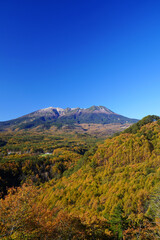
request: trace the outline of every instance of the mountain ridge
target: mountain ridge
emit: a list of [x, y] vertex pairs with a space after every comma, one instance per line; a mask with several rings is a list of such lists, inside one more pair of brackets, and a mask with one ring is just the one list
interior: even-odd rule
[[59, 107], [50, 107], [38, 110], [25, 115], [18, 118], [7, 121], [0, 122], [0, 130], [2, 131], [7, 129], [8, 128], [12, 130], [19, 129], [30, 129], [41, 126], [42, 128], [46, 128], [48, 129], [52, 126], [54, 125], [60, 127], [65, 126], [63, 125], [85, 124], [83, 123], [90, 124], [117, 124], [134, 123], [138, 121], [137, 119], [131, 119], [116, 113], [107, 108], [103, 106], [96, 106], [94, 105], [88, 108], [69, 108], [69, 107], [64, 109]]

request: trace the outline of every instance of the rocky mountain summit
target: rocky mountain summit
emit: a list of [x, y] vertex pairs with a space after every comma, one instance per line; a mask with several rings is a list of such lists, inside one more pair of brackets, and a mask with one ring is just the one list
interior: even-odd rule
[[37, 127], [45, 128], [49, 129], [52, 126], [56, 126], [59, 128], [65, 125], [68, 125], [73, 126], [76, 124], [124, 124], [128, 123], [132, 124], [138, 121], [135, 119], [131, 119], [118, 114], [103, 106], [93, 106], [89, 108], [67, 108], [65, 109], [57, 107], [50, 107], [43, 109], [41, 109], [23, 116], [16, 119], [10, 120], [11, 121], [0, 122], [0, 130], [3, 131], [7, 129], [15, 130], [26, 129], [31, 129]]

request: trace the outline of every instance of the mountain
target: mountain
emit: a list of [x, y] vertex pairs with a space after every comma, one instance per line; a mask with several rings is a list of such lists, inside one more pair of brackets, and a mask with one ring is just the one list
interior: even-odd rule
[[66, 109], [51, 107], [43, 109], [38, 110], [29, 114], [23, 116], [16, 119], [11, 120], [3, 122], [0, 122], [0, 130], [2, 131], [10, 129], [11, 130], [29, 129], [36, 128], [36, 127], [44, 129], [48, 129], [52, 126], [56, 126], [60, 128], [65, 125], [72, 125], [72, 127], [76, 124], [124, 124], [128, 123], [132, 124], [138, 121], [135, 119], [131, 119], [115, 113], [107, 108], [103, 106], [92, 106], [92, 107], [84, 109], [80, 108], [66, 108]]

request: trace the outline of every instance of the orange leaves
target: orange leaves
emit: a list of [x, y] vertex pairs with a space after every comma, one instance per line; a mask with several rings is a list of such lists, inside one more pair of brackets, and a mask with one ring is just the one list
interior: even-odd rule
[[23, 187], [22, 188], [14, 189], [10, 189], [7, 196], [3, 199], [0, 200], [0, 221], [1, 223], [0, 228], [1, 236], [5, 235], [8, 236], [12, 236], [12, 234], [18, 230], [19, 233], [28, 234], [29, 232], [36, 231], [40, 228], [41, 228], [40, 219], [44, 218], [46, 213], [48, 214], [45, 207], [42, 203], [37, 205], [36, 202], [38, 191], [35, 187], [31, 186], [23, 185]]
[[34, 237], [34, 239], [39, 239], [40, 237], [44, 239], [58, 239], [61, 235], [61, 239], [67, 239], [73, 237], [70, 239], [85, 239], [86, 234], [86, 227], [82, 224], [80, 219], [76, 217], [69, 215], [64, 212], [58, 213], [58, 208], [49, 209], [49, 207], [43, 202], [39, 196], [39, 191], [41, 191], [30, 185], [23, 185], [22, 188], [14, 189], [10, 189], [7, 196], [3, 199], [0, 200], [0, 238], [8, 239], [10, 237], [17, 239], [21, 239], [25, 236], [28, 240], [30, 237]]

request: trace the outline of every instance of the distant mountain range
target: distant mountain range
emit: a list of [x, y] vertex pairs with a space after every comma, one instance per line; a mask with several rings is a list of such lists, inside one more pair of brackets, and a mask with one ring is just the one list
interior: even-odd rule
[[0, 131], [4, 131], [8, 129], [13, 130], [29, 129], [36, 128], [36, 127], [44, 129], [48, 129], [52, 126], [57, 126], [57, 128], [60, 128], [66, 125], [70, 125], [71, 126], [79, 124], [85, 124], [83, 123], [90, 124], [124, 124], [128, 123], [130, 124], [134, 123], [138, 121], [137, 119], [131, 119], [121, 115], [115, 113], [107, 108], [103, 106], [92, 106], [92, 107], [84, 109], [80, 108], [68, 108], [64, 109], [60, 108], [52, 107], [47, 108], [38, 110], [29, 114], [23, 116], [16, 119], [11, 120], [2, 122], [0, 122]]

